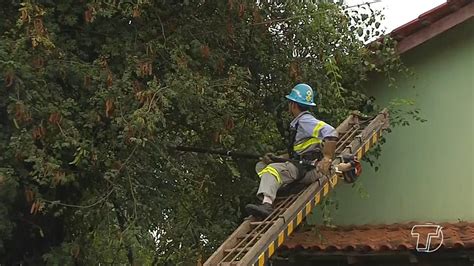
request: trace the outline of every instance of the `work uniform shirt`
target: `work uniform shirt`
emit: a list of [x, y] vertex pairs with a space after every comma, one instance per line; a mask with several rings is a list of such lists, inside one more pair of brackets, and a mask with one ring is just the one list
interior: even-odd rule
[[313, 151], [320, 147], [322, 140], [328, 137], [338, 137], [337, 131], [330, 125], [322, 121], [317, 119], [310, 113], [310, 112], [306, 111], [299, 114], [290, 124], [291, 127], [297, 127], [297, 131], [294, 143], [293, 144], [293, 149], [296, 153], [300, 155], [308, 152]]
[[[293, 127], [297, 127], [297, 129], [293, 148], [296, 153], [300, 155], [313, 151], [320, 148], [320, 144], [324, 138], [338, 136], [337, 131], [331, 126], [317, 119], [309, 112], [306, 111], [299, 114], [289, 125]], [[295, 164], [288, 162], [276, 162], [268, 165], [260, 161], [256, 166], [256, 170], [259, 176], [262, 178], [260, 184], [257, 196], [261, 197], [263, 195], [275, 199], [278, 189], [283, 185], [289, 184], [298, 179], [300, 173], [298, 168]], [[308, 171], [300, 182], [304, 184], [310, 184], [320, 178], [321, 175], [319, 171]]]

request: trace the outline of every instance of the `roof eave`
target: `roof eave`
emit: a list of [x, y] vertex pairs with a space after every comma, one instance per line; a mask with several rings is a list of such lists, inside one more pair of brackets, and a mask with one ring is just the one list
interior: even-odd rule
[[[429, 40], [438, 35], [463, 22], [471, 18], [474, 13], [474, 1], [462, 7], [453, 12], [434, 21], [429, 21], [428, 13], [422, 14], [418, 19], [408, 23], [394, 30], [390, 35], [395, 39], [399, 39], [396, 49], [397, 53], [401, 54]], [[406, 36], [399, 36], [400, 32], [403, 32], [403, 28], [409, 27], [415, 23], [424, 23], [426, 26]], [[446, 3], [441, 6], [432, 10], [439, 10], [440, 7], [445, 8], [452, 8]]]

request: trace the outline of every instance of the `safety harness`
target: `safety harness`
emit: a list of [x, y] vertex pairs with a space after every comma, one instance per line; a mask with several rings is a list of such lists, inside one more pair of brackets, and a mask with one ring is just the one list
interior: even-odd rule
[[[318, 161], [323, 158], [321, 143], [320, 139], [312, 138], [302, 143], [305, 147], [302, 149], [304, 149], [310, 146], [310, 145], [317, 144], [317, 147], [313, 150], [306, 152], [302, 154], [298, 154], [294, 148], [302, 144], [295, 145], [296, 137], [299, 124], [298, 125], [298, 121], [294, 126], [289, 126], [289, 136], [287, 149], [291, 159], [298, 161], [302, 163], [292, 163], [297, 167], [298, 171], [298, 180], [302, 179], [308, 171], [310, 171], [316, 167]], [[355, 182], [360, 175], [362, 171], [362, 167], [356, 155], [345, 155], [342, 159], [342, 163], [350, 163], [351, 167], [349, 170], [342, 172], [337, 173], [342, 176], [347, 183], [351, 183]], [[314, 134], [318, 133], [320, 129], [324, 126], [324, 122], [320, 121], [316, 126], [313, 133]]]
[[310, 171], [316, 167], [315, 161], [322, 159], [322, 154], [320, 148], [310, 151], [306, 152], [303, 154], [298, 154], [295, 150], [295, 144], [297, 132], [299, 125], [298, 121], [294, 127], [290, 125], [289, 130], [289, 134], [287, 150], [288, 150], [289, 158], [295, 160], [299, 161], [301, 163], [293, 163], [298, 170], [297, 180], [301, 179], [305, 176], [308, 171]]

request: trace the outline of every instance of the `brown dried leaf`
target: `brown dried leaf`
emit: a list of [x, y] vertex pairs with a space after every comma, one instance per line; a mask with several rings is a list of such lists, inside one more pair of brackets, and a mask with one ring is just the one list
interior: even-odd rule
[[45, 32], [44, 25], [43, 27], [43, 22], [41, 18], [36, 18], [34, 21], [33, 25], [34, 25], [35, 32], [40, 35], [43, 35]]
[[238, 15], [241, 19], [242, 18], [245, 12], [246, 8], [245, 4], [243, 3], [242, 2], [239, 6], [239, 10]]
[[262, 22], [262, 18], [258, 9], [254, 9], [252, 15], [253, 15], [254, 23], [260, 23]]
[[289, 71], [289, 75], [291, 79], [295, 80], [299, 78], [300, 73], [299, 64], [298, 66], [297, 62], [293, 62], [291, 63], [290, 64]]
[[132, 16], [135, 18], [140, 17], [141, 13], [141, 10], [137, 7], [136, 6], [133, 10]]
[[180, 68], [187, 68], [188, 64], [188, 62], [185, 56], [183, 56], [185, 55], [181, 56], [177, 59], [177, 63]]
[[105, 113], [106, 117], [110, 117], [112, 115], [114, 108], [114, 104], [112, 99], [108, 99], [107, 101], [106, 99], [105, 108]]
[[133, 83], [133, 91], [135, 95], [136, 97], [137, 95], [137, 93], [141, 91], [142, 91], [142, 84], [137, 80], [136, 79]]
[[149, 61], [143, 61], [138, 64], [139, 71], [139, 76], [142, 77], [149, 75], [152, 75], [152, 63]]
[[123, 163], [119, 160], [112, 163], [112, 168], [116, 170], [121, 170], [123, 167]]
[[24, 122], [30, 120], [31, 118], [29, 114], [27, 112], [25, 105], [21, 103], [17, 103], [16, 105], [15, 103], [15, 120], [18, 122]]
[[24, 7], [20, 9], [20, 20], [24, 23], [28, 21], [30, 21], [30, 17], [26, 8]]
[[34, 196], [34, 192], [29, 188], [25, 188], [25, 198], [27, 202], [28, 203], [29, 203], [33, 202]]
[[44, 137], [46, 132], [46, 129], [42, 126], [38, 127], [37, 127], [33, 130], [32, 135], [32, 136], [34, 140], [38, 140]]
[[100, 56], [99, 61], [99, 65], [104, 69], [108, 70], [108, 65], [107, 58], [104, 56]]
[[32, 60], [32, 66], [37, 69], [42, 68], [44, 66], [44, 62], [43, 58], [39, 57], [36, 57], [36, 58]]
[[55, 186], [60, 185], [65, 178], [65, 172], [61, 171], [56, 171], [54, 175], [53, 176], [53, 183]]
[[61, 122], [62, 118], [61, 114], [59, 112], [55, 112], [51, 114], [48, 119], [48, 122], [53, 125], [56, 125]]
[[149, 62], [147, 64], [147, 73], [148, 75], [152, 75], [152, 64], [153, 63]]
[[90, 88], [91, 82], [91, 77], [89, 75], [85, 75], [87, 76], [84, 76], [84, 87], [88, 88], [89, 86]]
[[80, 253], [80, 246], [76, 245], [72, 247], [71, 250], [71, 255], [75, 258], [77, 259]]
[[234, 28], [232, 23], [229, 19], [226, 25], [226, 29], [228, 34], [228, 36], [232, 38], [234, 34]]
[[93, 7], [89, 7], [84, 13], [84, 18], [87, 23], [92, 23], [94, 20], [94, 11], [95, 11]]
[[215, 131], [213, 134], [212, 138], [215, 143], [221, 143], [222, 140], [222, 136], [220, 131]]
[[225, 63], [224, 58], [220, 57], [222, 58], [219, 58], [218, 63], [217, 61], [216, 69], [218, 73], [218, 74], [222, 74], [224, 71], [225, 64], [223, 63]]
[[230, 117], [226, 119], [224, 125], [225, 123], [225, 129], [231, 131], [229, 130], [233, 130], [235, 126], [234, 121], [232, 117]]
[[113, 76], [111, 72], [109, 72], [107, 76], [107, 80], [106, 83], [107, 87], [111, 87], [113, 83]]
[[14, 81], [14, 77], [15, 77], [13, 72], [10, 71], [6, 73], [5, 78], [5, 85], [7, 88], [13, 85]]
[[30, 214], [35, 214], [36, 212], [38, 207], [36, 202], [34, 202], [31, 206], [30, 210]]

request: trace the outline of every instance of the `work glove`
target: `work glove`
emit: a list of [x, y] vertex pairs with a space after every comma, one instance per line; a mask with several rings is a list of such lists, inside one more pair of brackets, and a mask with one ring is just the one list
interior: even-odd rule
[[318, 162], [317, 166], [320, 172], [325, 175], [328, 176], [329, 176], [332, 164], [332, 159], [325, 157], [320, 161]]
[[269, 164], [273, 162], [274, 161], [270, 158], [275, 157], [277, 156], [273, 153], [266, 153], [261, 159], [262, 162], [266, 164]]

